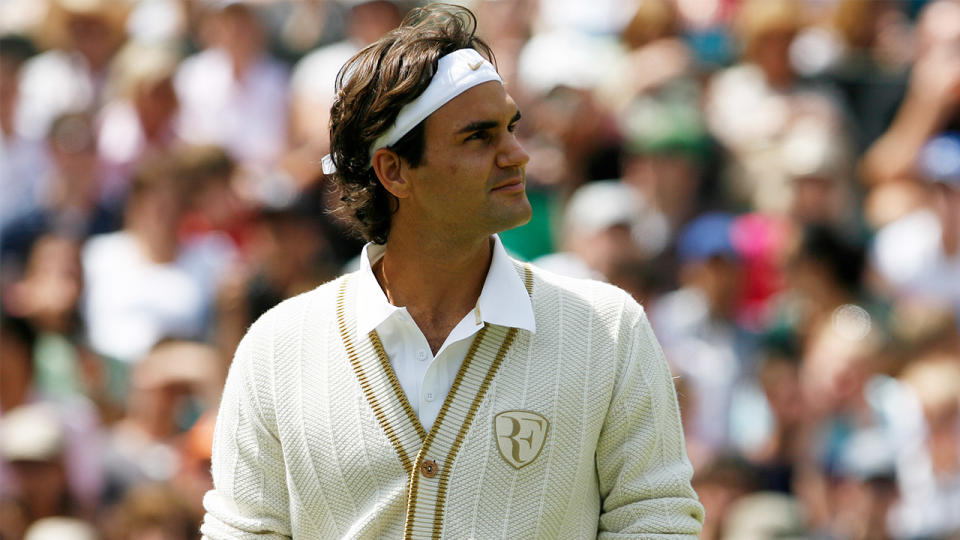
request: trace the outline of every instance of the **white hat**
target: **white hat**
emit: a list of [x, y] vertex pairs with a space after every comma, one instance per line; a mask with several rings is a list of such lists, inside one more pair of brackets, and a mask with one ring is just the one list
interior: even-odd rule
[[25, 533], [24, 540], [94, 540], [98, 538], [96, 531], [91, 525], [79, 519], [66, 517], [50, 517], [40, 519], [32, 524]]
[[804, 522], [803, 508], [796, 499], [783, 493], [767, 492], [756, 492], [739, 498], [730, 505], [724, 524], [723, 537], [741, 540], [763, 540], [771, 538], [794, 539], [799, 540], [807, 537]]
[[63, 428], [57, 415], [50, 405], [42, 404], [31, 404], [18, 407], [5, 414], [0, 420], [0, 456], [7, 461], [49, 461], [59, 456], [63, 448], [64, 440]]
[[649, 206], [637, 191], [624, 183], [614, 180], [588, 182], [577, 189], [568, 201], [564, 215], [564, 236], [579, 234], [593, 234], [613, 226], [624, 225], [630, 228], [636, 243], [649, 255], [656, 255], [664, 248], [669, 238], [669, 226], [664, 216], [657, 210]]

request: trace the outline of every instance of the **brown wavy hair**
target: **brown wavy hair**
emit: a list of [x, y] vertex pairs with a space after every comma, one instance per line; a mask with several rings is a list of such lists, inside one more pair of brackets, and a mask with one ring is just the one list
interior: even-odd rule
[[[332, 178], [341, 195], [341, 206], [335, 211], [349, 221], [364, 239], [380, 244], [386, 243], [396, 202], [392, 195], [382, 186], [370, 164], [369, 148], [376, 138], [392, 126], [401, 108], [419, 96], [428, 86], [437, 68], [440, 58], [458, 49], [473, 48], [495, 64], [493, 52], [476, 34], [477, 19], [469, 9], [454, 5], [435, 3], [411, 11], [404, 19], [401, 25], [355, 55], [340, 69], [336, 85], [337, 90], [330, 117], [331, 156], [337, 170]], [[424, 131], [422, 122], [389, 148], [413, 167], [421, 165], [424, 148]]]

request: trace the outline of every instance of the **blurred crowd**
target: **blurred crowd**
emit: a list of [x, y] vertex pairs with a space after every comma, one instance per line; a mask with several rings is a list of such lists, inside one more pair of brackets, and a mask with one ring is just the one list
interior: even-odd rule
[[[526, 173], [533, 221], [500, 236], [511, 254], [559, 273], [607, 280], [627, 290], [644, 305], [675, 374], [696, 489], [708, 512], [703, 539], [960, 539], [960, 0], [469, 0], [501, 73], [524, 116], [517, 132], [532, 158]], [[321, 171], [321, 157], [328, 152], [328, 117], [338, 69], [350, 56], [399, 23], [414, 1], [0, 0], [0, 539], [184, 539], [197, 537], [218, 399], [233, 350], [250, 322], [276, 303], [354, 268], [362, 243], [334, 211], [339, 197]]]

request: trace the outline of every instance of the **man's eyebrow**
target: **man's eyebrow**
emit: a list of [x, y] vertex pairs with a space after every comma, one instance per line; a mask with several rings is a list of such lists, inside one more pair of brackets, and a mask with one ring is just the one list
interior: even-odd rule
[[494, 121], [476, 121], [468, 124], [456, 132], [458, 134], [474, 132], [478, 131], [482, 131], [494, 128], [498, 126], [500, 122]]
[[[486, 130], [494, 128], [501, 124], [497, 121], [488, 120], [484, 121], [478, 121], [472, 122], [457, 131], [456, 134], [468, 133]], [[521, 117], [521, 113], [518, 110], [507, 125], [511, 125], [519, 121]]]

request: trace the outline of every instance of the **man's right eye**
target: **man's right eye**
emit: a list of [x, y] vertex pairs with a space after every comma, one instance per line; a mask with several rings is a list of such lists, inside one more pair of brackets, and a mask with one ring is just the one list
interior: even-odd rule
[[484, 141], [489, 139], [489, 133], [486, 131], [477, 131], [468, 136], [464, 141], [479, 140]]

